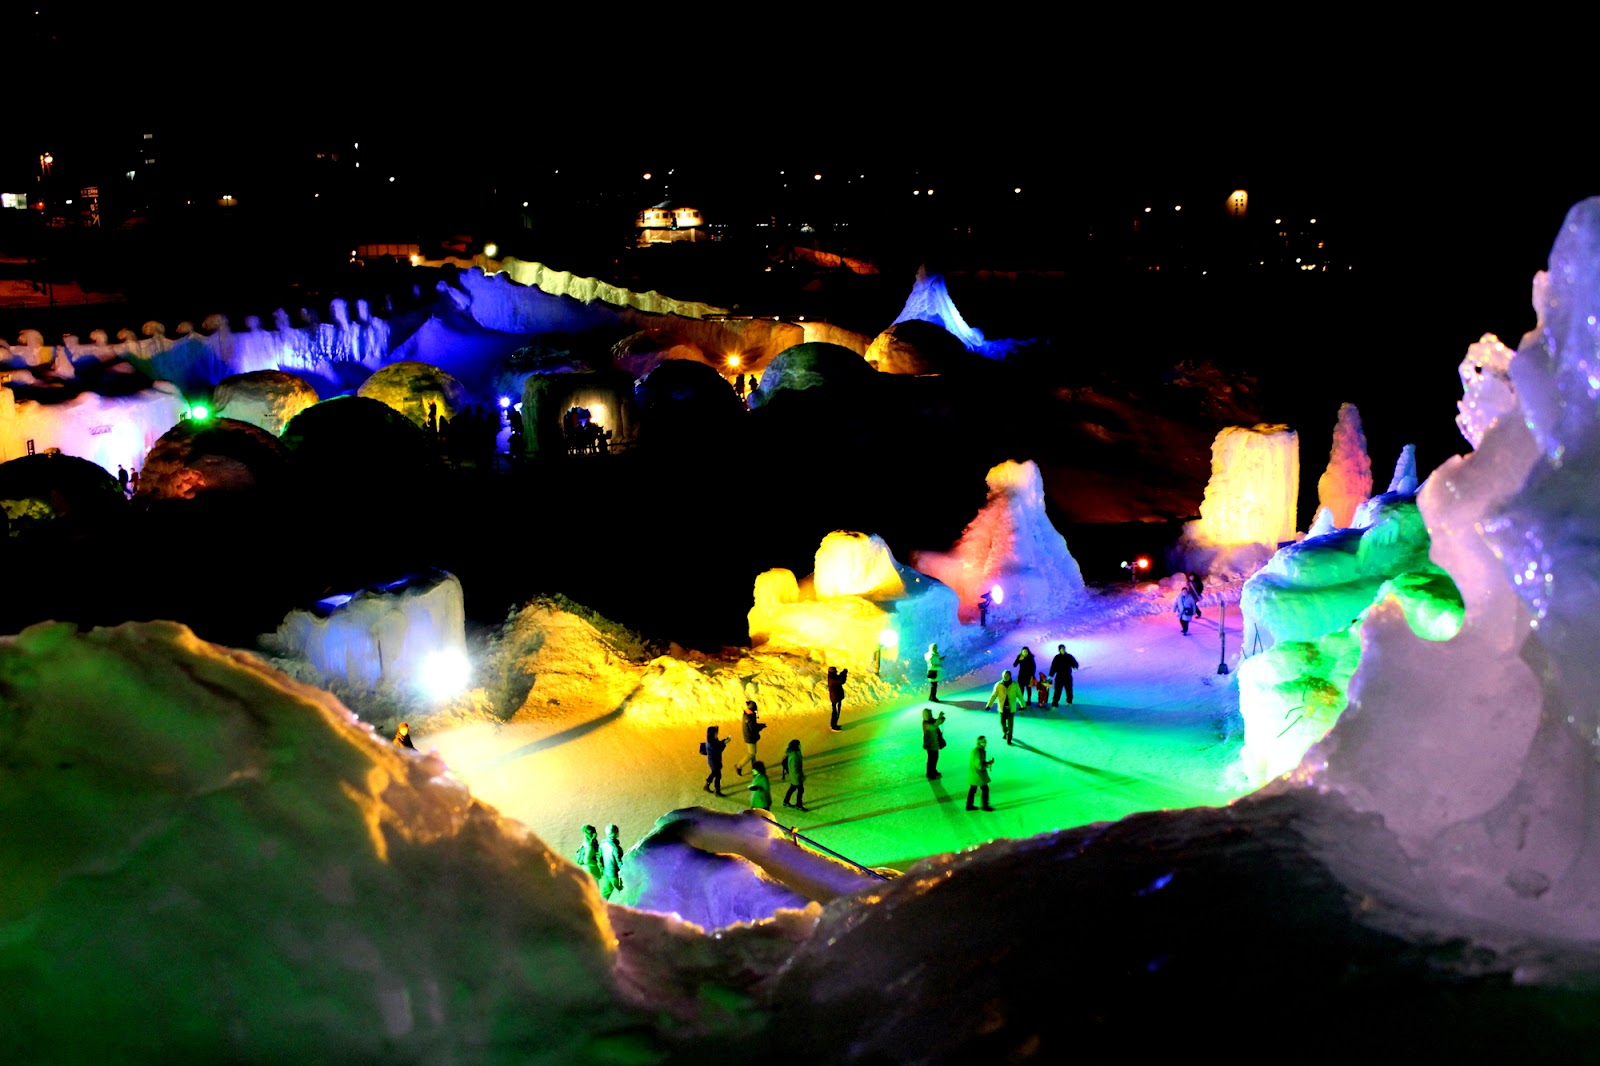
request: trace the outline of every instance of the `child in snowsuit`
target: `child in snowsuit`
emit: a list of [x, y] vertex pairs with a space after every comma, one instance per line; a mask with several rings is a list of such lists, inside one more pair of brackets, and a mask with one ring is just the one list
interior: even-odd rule
[[756, 761], [752, 765], [752, 781], [750, 787], [750, 809], [762, 809], [770, 812], [771, 798], [770, 785], [764, 762]]
[[624, 853], [619, 838], [619, 828], [615, 823], [607, 826], [607, 837], [601, 844], [602, 873], [600, 884], [602, 896], [607, 899], [624, 887], [621, 869]]
[[714, 725], [707, 728], [705, 741], [700, 745], [700, 751], [706, 758], [710, 772], [705, 781], [705, 791], [710, 792], [714, 790], [716, 795], [722, 796], [721, 783], [723, 764], [723, 750], [731, 742], [731, 738], [718, 738], [719, 727]]
[[981, 789], [982, 811], [994, 811], [990, 803], [990, 777], [989, 768], [995, 760], [986, 754], [986, 737], [980, 735], [969, 758], [969, 789], [965, 808], [970, 811], [977, 809], [973, 802]]
[[783, 802], [786, 807], [793, 807], [802, 811], [808, 810], [803, 803], [805, 780], [803, 760], [799, 739], [792, 739], [789, 743], [784, 756], [784, 779], [791, 781]]
[[827, 673], [827, 684], [831, 709], [831, 723], [830, 727], [832, 731], [840, 731], [839, 721], [844, 695], [844, 684], [848, 675], [848, 669], [842, 670], [829, 666]]

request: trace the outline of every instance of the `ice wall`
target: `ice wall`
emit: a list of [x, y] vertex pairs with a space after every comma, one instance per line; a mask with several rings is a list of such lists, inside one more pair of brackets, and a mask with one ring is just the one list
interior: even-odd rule
[[1327, 468], [1318, 480], [1319, 506], [1330, 510], [1335, 528], [1350, 527], [1357, 506], [1372, 494], [1372, 472], [1359, 412], [1354, 404], [1344, 403], [1339, 408]]
[[435, 653], [466, 654], [463, 590], [454, 575], [436, 571], [418, 578], [330, 597], [317, 609], [291, 611], [269, 642], [278, 651], [306, 658], [328, 682], [357, 691], [412, 689], [429, 684], [427, 671]]
[[31, 440], [35, 454], [53, 449], [94, 462], [116, 476], [119, 465], [131, 471], [143, 465], [145, 455], [158, 439], [181, 420], [185, 407], [184, 399], [170, 383], [158, 382], [151, 387], [129, 395], [109, 397], [86, 391], [58, 404], [16, 399], [11, 389], [0, 383], [0, 462], [26, 455]]
[[[758, 576], [754, 588], [754, 604], [747, 616], [752, 647], [821, 657], [831, 664], [863, 672], [877, 668], [905, 671], [914, 656], [934, 642], [948, 644], [959, 630], [956, 594], [944, 584], [897, 562], [884, 541], [878, 535], [838, 530], [825, 536], [816, 554], [816, 573], [800, 582], [786, 569], [769, 570]], [[886, 634], [894, 634], [892, 643], [884, 640]]]
[[1186, 523], [1178, 548], [1184, 569], [1223, 575], [1246, 575], [1270, 556], [1279, 544], [1295, 537], [1299, 476], [1298, 435], [1286, 425], [1260, 424], [1253, 427], [1225, 427], [1213, 442], [1211, 473], [1200, 507], [1200, 519]]
[[986, 476], [988, 500], [949, 551], [919, 551], [912, 553], [913, 566], [952, 587], [960, 598], [962, 621], [977, 622], [979, 597], [998, 583], [1004, 595], [989, 611], [990, 621], [1056, 618], [1083, 597], [1085, 588], [1080, 568], [1047, 516], [1040, 470], [1032, 460], [1021, 462], [1006, 461], [992, 468]]
[[[1466, 600], [1465, 623], [1456, 638], [1443, 644], [1419, 641], [1393, 604], [1374, 609], [1362, 631], [1363, 662], [1352, 683], [1350, 706], [1336, 729], [1301, 763], [1298, 779], [1343, 794], [1353, 806], [1380, 814], [1416, 863], [1417, 875], [1458, 910], [1539, 932], [1600, 940], [1600, 722], [1600, 656], [1595, 655], [1594, 605], [1600, 585], [1600, 557], [1592, 547], [1600, 510], [1593, 488], [1600, 476], [1599, 380], [1593, 322], [1600, 314], [1600, 199], [1589, 199], [1570, 210], [1534, 290], [1539, 322], [1523, 339], [1503, 376], [1494, 370], [1479, 397], [1468, 396], [1461, 413], [1492, 407], [1496, 415], [1464, 418], [1463, 431], [1481, 435], [1475, 452], [1447, 460], [1424, 484], [1417, 499], [1433, 540], [1432, 558], [1452, 573]], [[1476, 344], [1462, 365], [1463, 381], [1482, 379], [1484, 350]]]

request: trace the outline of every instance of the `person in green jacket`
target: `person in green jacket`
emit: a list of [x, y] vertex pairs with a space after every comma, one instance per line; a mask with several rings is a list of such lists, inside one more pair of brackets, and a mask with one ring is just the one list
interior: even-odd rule
[[788, 744], [784, 758], [784, 776], [790, 783], [783, 802], [786, 807], [793, 807], [802, 811], [808, 810], [803, 803], [805, 780], [803, 758], [799, 739], [792, 739]]
[[582, 827], [584, 841], [577, 850], [576, 857], [577, 865], [584, 868], [594, 877], [597, 882], [603, 880], [603, 861], [596, 826], [587, 824]]
[[770, 785], [764, 762], [756, 761], [752, 765], [752, 778], [750, 786], [750, 808], [755, 809], [762, 809], [770, 812], [771, 800], [771, 794]]
[[981, 789], [982, 811], [994, 811], [990, 803], [990, 778], [989, 767], [995, 762], [992, 757], [987, 756], [985, 736], [979, 735], [969, 759], [969, 789], [965, 808], [970, 811], [978, 809], [974, 805], [974, 799]]

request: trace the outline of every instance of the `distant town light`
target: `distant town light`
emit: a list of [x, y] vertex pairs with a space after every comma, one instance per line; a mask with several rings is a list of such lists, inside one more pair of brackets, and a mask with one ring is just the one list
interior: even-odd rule
[[1020, 194], [1022, 190], [1020, 186], [1018, 187], [1014, 187], [1013, 192], [1016, 194]]
[[1148, 206], [1144, 208], [1144, 213], [1151, 213], [1153, 209]]
[[1317, 220], [1316, 218], [1312, 218], [1309, 220], [1310, 224], [1314, 224], [1318, 221]]
[[934, 195], [934, 189], [930, 188], [927, 191], [927, 195], [931, 196]]
[[1283, 219], [1279, 218], [1274, 220], [1274, 225], [1281, 225]]
[[525, 208], [529, 206], [529, 202], [527, 201], [523, 201], [521, 206]]
[[813, 175], [814, 180], [818, 181], [822, 180], [822, 175], [819, 173]]
[[1182, 208], [1181, 204], [1174, 206], [1174, 210], [1181, 212]]
[[395, 177], [391, 175], [388, 179], [389, 183], [393, 183], [396, 179]]
[[643, 175], [643, 180], [651, 180], [653, 176], [651, 172], [645, 172]]

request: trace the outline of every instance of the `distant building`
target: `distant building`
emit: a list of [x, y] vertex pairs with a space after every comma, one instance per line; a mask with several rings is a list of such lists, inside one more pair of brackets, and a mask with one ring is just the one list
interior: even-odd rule
[[676, 205], [668, 200], [639, 212], [636, 222], [638, 229], [637, 245], [642, 248], [653, 244], [683, 241], [696, 242], [710, 239], [704, 228], [704, 220], [698, 208]]

